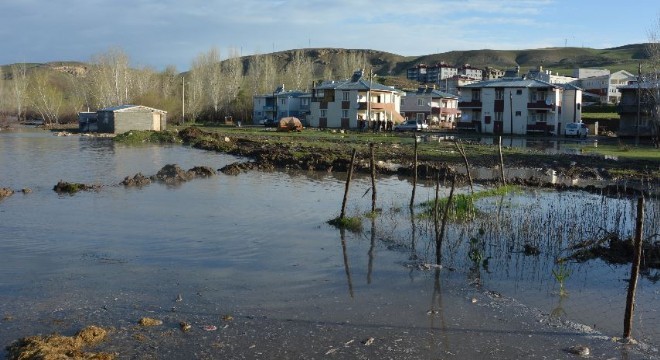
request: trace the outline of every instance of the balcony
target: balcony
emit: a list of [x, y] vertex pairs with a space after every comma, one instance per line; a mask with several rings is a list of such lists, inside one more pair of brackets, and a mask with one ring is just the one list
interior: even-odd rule
[[482, 102], [479, 100], [473, 100], [471, 101], [459, 101], [458, 106], [460, 108], [482, 108]]
[[554, 110], [556, 105], [552, 104], [548, 104], [544, 101], [537, 101], [535, 102], [531, 102], [527, 104], [527, 108], [529, 109], [540, 110]]

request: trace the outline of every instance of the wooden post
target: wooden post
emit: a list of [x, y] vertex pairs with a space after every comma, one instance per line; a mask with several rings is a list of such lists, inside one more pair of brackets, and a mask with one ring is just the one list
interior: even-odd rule
[[644, 197], [639, 197], [637, 204], [637, 216], [634, 243], [634, 253], [632, 261], [631, 274], [628, 290], [624, 320], [624, 332], [623, 336], [625, 339], [629, 339], [631, 335], [633, 319], [635, 296], [637, 283], [641, 261], [643, 224], [644, 214]]
[[376, 172], [375, 153], [374, 144], [370, 142], [370, 158], [371, 172], [372, 194], [372, 205], [371, 210], [373, 214], [376, 210], [376, 202], [377, 198], [376, 185]]
[[351, 160], [349, 166], [347, 178], [345, 186], [345, 190], [342, 205], [340, 217], [340, 219], [344, 219], [345, 217], [345, 211], [347, 200], [348, 193], [352, 176], [353, 169], [357, 150], [354, 148], [352, 152]]
[[414, 156], [413, 173], [414, 171], [413, 178], [413, 185], [410, 203], [410, 208], [414, 207], [414, 202], [417, 182], [418, 176], [418, 147], [417, 136], [413, 134], [414, 142]]
[[439, 220], [439, 198], [440, 176], [440, 172], [438, 171], [436, 182], [435, 192], [434, 207], [433, 213], [434, 227], [436, 239], [436, 261], [438, 264], [441, 257], [441, 252], [437, 251], [441, 243], [440, 235]]
[[452, 174], [451, 183], [451, 187], [450, 192], [444, 211], [441, 227], [440, 233], [436, 241], [436, 264], [440, 265], [441, 259], [441, 246], [443, 241], [446, 224], [449, 212], [450, 206], [452, 202], [455, 185], [455, 175]]
[[473, 181], [470, 172], [469, 165], [464, 148], [460, 144], [459, 146], [460, 140], [458, 140], [454, 142], [457, 149], [462, 156], [465, 164], [466, 171], [468, 178], [471, 191], [471, 194], [474, 194], [473, 183]]
[[503, 186], [506, 186], [506, 182], [504, 174], [504, 168], [502, 150], [502, 137], [500, 136], [498, 137], [499, 149], [500, 165], [501, 175], [501, 179]]

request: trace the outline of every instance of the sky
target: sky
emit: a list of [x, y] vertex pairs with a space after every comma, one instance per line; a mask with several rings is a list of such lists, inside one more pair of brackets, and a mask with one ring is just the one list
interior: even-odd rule
[[513, 50], [563, 46], [576, 47], [607, 48], [649, 41], [649, 32], [657, 29], [660, 16], [660, 2], [656, 0], [637, 0], [625, 2], [609, 0], [298, 0], [0, 0], [0, 64], [10, 64], [18, 62], [89, 61], [95, 56], [117, 48], [128, 54], [132, 66], [152, 68], [159, 71], [174, 65], [178, 71], [187, 71], [195, 57], [216, 47], [224, 59], [233, 52], [243, 55], [265, 54], [277, 51], [306, 48], [323, 48], [372, 49], [407, 56], [417, 56], [457, 50], [493, 49], [498, 50]]

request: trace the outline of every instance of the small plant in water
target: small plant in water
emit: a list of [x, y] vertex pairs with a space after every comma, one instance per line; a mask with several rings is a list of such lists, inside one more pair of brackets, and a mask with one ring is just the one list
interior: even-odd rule
[[566, 279], [570, 276], [570, 271], [565, 264], [565, 260], [561, 259], [557, 261], [558, 267], [552, 270], [552, 273], [554, 277], [559, 284], [560, 288], [559, 293], [560, 296], [564, 296], [568, 295], [567, 291], [565, 290], [564, 283]]
[[335, 227], [345, 229], [354, 232], [360, 232], [362, 229], [362, 219], [359, 217], [338, 217], [330, 220], [329, 219], [328, 224], [335, 226]]

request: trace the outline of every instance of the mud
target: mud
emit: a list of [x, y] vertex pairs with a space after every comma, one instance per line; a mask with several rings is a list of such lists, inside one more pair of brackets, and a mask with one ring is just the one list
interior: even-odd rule
[[72, 194], [76, 193], [80, 191], [96, 191], [100, 189], [102, 185], [94, 184], [85, 184], [81, 183], [65, 182], [60, 180], [53, 188], [54, 191], [61, 194], [65, 193]]

